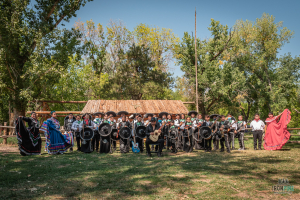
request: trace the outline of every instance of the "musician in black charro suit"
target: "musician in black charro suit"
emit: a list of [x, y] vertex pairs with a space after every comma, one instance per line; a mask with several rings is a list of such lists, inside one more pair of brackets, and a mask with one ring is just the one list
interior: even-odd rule
[[146, 137], [147, 135], [146, 144], [146, 148], [147, 154], [150, 158], [151, 157], [150, 146], [150, 144], [153, 144], [158, 143], [159, 145], [158, 154], [157, 152], [158, 157], [159, 157], [163, 156], [161, 154], [164, 144], [164, 139], [159, 139], [155, 142], [152, 141], [149, 137], [154, 134], [155, 129], [156, 131], [157, 129], [160, 134], [161, 132], [161, 130], [158, 130], [160, 128], [159, 124], [157, 123], [155, 118], [153, 116], [151, 119], [151, 123], [147, 126], [146, 131]]
[[[72, 126], [74, 121], [75, 122], [76, 120], [72, 113], [69, 113], [69, 116], [65, 118], [64, 123], [64, 130], [67, 132], [72, 131]], [[71, 153], [73, 151], [73, 147], [71, 147], [70, 149]], [[73, 141], [74, 139], [74, 132], [73, 134]]]
[[[137, 116], [137, 120], [134, 124], [132, 130], [134, 133], [132, 133], [132, 137], [135, 137], [134, 135], [136, 134], [134, 134], [136, 131], [137, 127], [142, 126], [144, 126], [144, 124], [141, 119], [142, 119], [140, 114], [138, 115]], [[143, 139], [138, 137], [136, 137], [136, 140], [136, 141], [139, 145], [140, 152], [143, 153], [143, 147], [144, 149], [143, 145], [144, 147], [143, 143]]]
[[227, 152], [230, 153], [229, 138], [229, 134], [228, 129], [230, 129], [230, 122], [226, 120], [225, 121], [225, 116], [223, 115], [221, 115], [221, 120], [219, 124], [219, 130], [223, 132], [224, 132], [222, 139], [220, 141], [221, 146], [221, 150], [219, 151], [223, 152], [224, 150], [224, 142], [227, 149]]
[[[210, 137], [209, 139], [205, 139], [205, 150], [206, 152], [210, 152], [211, 150], [211, 144], [212, 140]], [[202, 125], [202, 126], [206, 126], [209, 127], [214, 123], [210, 121], [210, 116], [208, 115], [205, 116], [205, 120]]]
[[[123, 139], [121, 136], [120, 138], [120, 152], [123, 153], [128, 153], [130, 148], [130, 139]], [[126, 121], [126, 117], [124, 116], [123, 115], [122, 120], [119, 124], [119, 125], [118, 129], [120, 130], [124, 127], [132, 128], [131, 127], [131, 126], [130, 122]]]

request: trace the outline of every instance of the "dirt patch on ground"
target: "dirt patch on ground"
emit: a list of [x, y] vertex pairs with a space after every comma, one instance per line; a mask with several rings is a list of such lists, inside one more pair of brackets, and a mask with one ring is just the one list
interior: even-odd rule
[[185, 178], [186, 176], [186, 174], [176, 174], [172, 176], [174, 177], [181, 178]]
[[240, 192], [237, 194], [233, 196], [238, 197], [243, 199], [248, 198], [250, 198], [250, 196], [245, 192]]
[[18, 148], [19, 147], [8, 145], [0, 145], [0, 153], [19, 153], [20, 152]]
[[203, 178], [204, 179], [200, 178], [202, 179], [191, 179], [191, 181], [196, 182], [201, 182], [210, 183], [211, 181], [211, 180]]
[[70, 164], [65, 164], [67, 165], [61, 165], [56, 168], [62, 168], [70, 166]]

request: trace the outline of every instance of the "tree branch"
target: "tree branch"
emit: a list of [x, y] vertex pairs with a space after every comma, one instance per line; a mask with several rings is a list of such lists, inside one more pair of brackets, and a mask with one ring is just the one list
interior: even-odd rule
[[214, 56], [212, 56], [214, 57], [210, 59], [210, 61], [214, 60], [222, 53], [224, 53], [222, 52], [228, 48], [228, 44], [231, 39], [232, 39], [233, 33], [231, 33], [231, 29], [230, 28], [229, 38], [221, 51], [220, 51]]
[[32, 87], [36, 81], [40, 79], [41, 77], [42, 76], [49, 72], [49, 71], [55, 67], [58, 63], [55, 63], [52, 67], [42, 74], [33, 82], [31, 86], [29, 86], [26, 90]]

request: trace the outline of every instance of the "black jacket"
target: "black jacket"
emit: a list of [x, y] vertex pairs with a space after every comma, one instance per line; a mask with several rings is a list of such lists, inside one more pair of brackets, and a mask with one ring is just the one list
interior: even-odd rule
[[64, 130], [67, 131], [71, 131], [71, 129], [73, 122], [77, 121], [74, 119], [74, 118], [70, 120], [70, 121], [69, 123], [69, 118], [65, 120], [64, 123]]
[[131, 128], [131, 126], [130, 122], [126, 121], [127, 122], [124, 122], [123, 121], [119, 123], [119, 127], [120, 129], [126, 126], [129, 128]]
[[22, 117], [22, 120], [26, 121], [28, 124], [29, 128], [35, 127], [33, 128], [39, 128], [39, 121], [37, 120], [32, 119], [34, 118], [28, 117]]
[[[221, 122], [223, 121], [219, 122], [219, 128], [223, 125], [224, 125], [225, 130], [226, 129], [229, 129], [230, 128], [229, 121], [227, 121]], [[223, 124], [222, 124], [222, 123], [223, 123]]]
[[147, 126], [146, 131], [146, 136], [149, 137], [151, 132], [154, 132], [155, 129], [156, 130], [158, 130], [160, 127], [158, 123], [156, 123], [155, 128], [154, 131], [153, 129], [152, 125], [150, 124]]

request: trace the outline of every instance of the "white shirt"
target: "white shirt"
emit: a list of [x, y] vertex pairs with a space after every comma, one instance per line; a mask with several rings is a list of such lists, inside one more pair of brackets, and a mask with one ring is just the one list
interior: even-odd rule
[[250, 126], [252, 129], [252, 131], [263, 130], [265, 126], [264, 122], [261, 120], [258, 121], [258, 122], [255, 120], [253, 120], [250, 125]]
[[[77, 131], [77, 127], [79, 129], [79, 133], [80, 132], [82, 128], [81, 123], [81, 122], [82, 121], [77, 121], [77, 120], [73, 122], [71, 129], [75, 131]], [[79, 124], [78, 122], [79, 122], [80, 122]]]
[[178, 127], [179, 127], [180, 123], [180, 119], [175, 119], [174, 121], [174, 125]]
[[199, 120], [203, 120], [200, 122], [203, 123], [205, 121], [202, 119], [198, 119], [198, 118], [193, 121], [193, 126], [196, 128], [199, 124]]

